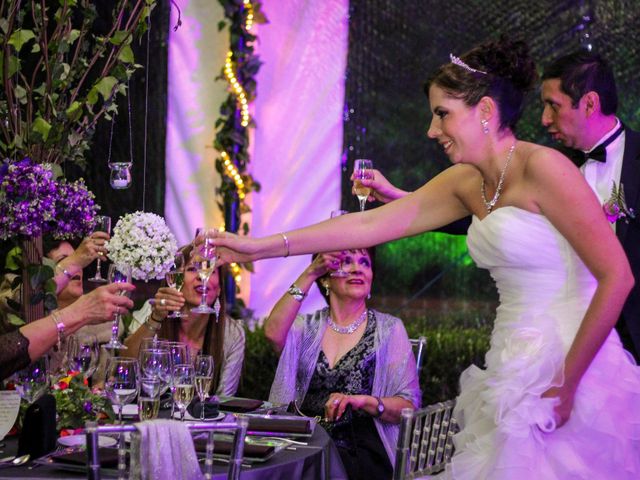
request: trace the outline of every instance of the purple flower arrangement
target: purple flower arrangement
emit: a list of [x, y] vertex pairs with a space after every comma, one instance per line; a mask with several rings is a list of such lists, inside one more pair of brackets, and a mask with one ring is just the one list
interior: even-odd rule
[[43, 165], [32, 162], [29, 157], [17, 162], [5, 162], [0, 165], [0, 239], [4, 240], [18, 236], [32, 237], [51, 232], [54, 238], [65, 239], [84, 236], [92, 231], [95, 215], [99, 207], [94, 202], [94, 195], [87, 190], [83, 181], [69, 182], [64, 181], [56, 182], [50, 169]]

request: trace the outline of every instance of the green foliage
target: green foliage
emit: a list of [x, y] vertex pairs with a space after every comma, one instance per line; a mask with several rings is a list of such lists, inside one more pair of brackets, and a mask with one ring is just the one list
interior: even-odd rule
[[[241, 223], [241, 214], [251, 212], [243, 194], [261, 190], [260, 186], [246, 170], [250, 160], [248, 151], [249, 143], [249, 129], [252, 125], [242, 126], [239, 117], [239, 102], [232, 90], [220, 107], [220, 117], [216, 122], [216, 133], [213, 147], [219, 152], [226, 152], [234, 163], [244, 184], [244, 192], [240, 196], [233, 178], [229, 176], [224, 166], [224, 161], [220, 156], [215, 160], [216, 170], [222, 176], [222, 182], [217, 191], [221, 198], [219, 205], [222, 210], [238, 201], [239, 207], [235, 212], [236, 217], [229, 223], [239, 226], [239, 230], [246, 234], [249, 228], [247, 223]], [[244, 90], [248, 104], [255, 99], [256, 91], [256, 76], [261, 65], [259, 58], [254, 52], [254, 43], [256, 36], [246, 28], [248, 15], [251, 14], [254, 23], [266, 23], [267, 21], [261, 10], [261, 2], [252, 2], [250, 10], [241, 2], [230, 0], [218, 0], [224, 9], [225, 20], [219, 22], [217, 29], [221, 30], [228, 26], [229, 30], [231, 60], [235, 77]], [[224, 67], [217, 79], [226, 81]]]
[[81, 374], [61, 378], [51, 392], [56, 401], [56, 411], [58, 416], [57, 427], [58, 430], [69, 428], [70, 429], [82, 428], [87, 421], [95, 421], [99, 420], [106, 423], [113, 423], [115, 416], [111, 403], [106, 397], [93, 393], [85, 383]]
[[[425, 318], [405, 326], [410, 337], [415, 338], [424, 335], [427, 339], [426, 360], [421, 374], [420, 383], [423, 393], [423, 406], [454, 397], [458, 394], [458, 380], [462, 371], [473, 363], [479, 366], [484, 365], [484, 355], [488, 349], [490, 332], [489, 327], [451, 326], [455, 319], [436, 326], [428, 323]], [[265, 337], [263, 328], [259, 327], [252, 331], [246, 331], [246, 342], [244, 368], [238, 395], [250, 398], [267, 399], [278, 362], [278, 357]]]
[[146, 19], [157, 0], [113, 1], [111, 26], [94, 25], [98, 8], [104, 5], [88, 0], [79, 1], [39, 2], [35, 0], [26, 0], [20, 3], [2, 2], [0, 6], [0, 73], [4, 87], [0, 93], [0, 118], [6, 119], [0, 124], [0, 158], [18, 158], [29, 157], [40, 163], [60, 163], [68, 161], [82, 165], [98, 120], [103, 116], [109, 117], [116, 112], [115, 96], [126, 94], [126, 82], [139, 66], [135, 64], [130, 44], [146, 30]]

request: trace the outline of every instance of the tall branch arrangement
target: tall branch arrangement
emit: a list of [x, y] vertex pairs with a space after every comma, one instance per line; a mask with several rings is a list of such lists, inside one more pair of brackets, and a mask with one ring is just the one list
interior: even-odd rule
[[140, 66], [135, 63], [131, 42], [146, 31], [147, 19], [157, 0], [117, 0], [112, 8], [112, 23], [107, 25], [100, 22], [96, 2], [88, 0], [61, 0], [55, 3], [42, 0], [0, 0], [0, 73], [3, 85], [0, 97], [0, 157], [16, 159], [29, 157], [38, 163], [58, 164], [68, 161], [83, 165], [97, 121], [104, 116], [108, 118], [116, 112], [116, 96], [126, 94], [126, 81]]

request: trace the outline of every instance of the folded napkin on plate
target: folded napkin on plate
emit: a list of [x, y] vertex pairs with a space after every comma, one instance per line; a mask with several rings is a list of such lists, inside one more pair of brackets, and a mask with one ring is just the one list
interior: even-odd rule
[[188, 413], [195, 419], [200, 419], [203, 406], [204, 406], [204, 420], [216, 418], [219, 414], [219, 403], [216, 398], [210, 398], [203, 403], [196, 399], [191, 402], [187, 408]]
[[[87, 465], [87, 452], [83, 450], [70, 453], [52, 455], [51, 458], [54, 462], [75, 465]], [[98, 448], [98, 456], [101, 467], [108, 468], [117, 468], [118, 460], [118, 453], [117, 449], [111, 448], [103, 448]]]
[[254, 411], [262, 406], [263, 401], [254, 399], [242, 398], [235, 397], [220, 402], [220, 410], [222, 410], [237, 413], [242, 413]]
[[190, 432], [183, 423], [170, 420], [159, 419], [134, 424], [138, 431], [132, 434], [130, 479], [141, 480], [169, 479], [176, 480], [200, 480], [204, 478], [199, 466]]
[[[247, 457], [260, 458], [266, 457], [274, 451], [275, 447], [270, 445], [258, 445], [251, 443], [245, 443], [243, 456]], [[222, 440], [216, 439], [214, 443], [214, 454], [229, 455], [233, 444], [231, 440]], [[197, 452], [204, 453], [206, 452], [206, 445], [207, 441], [204, 439], [198, 439], [194, 441], [194, 445]]]
[[306, 418], [294, 417], [290, 418], [271, 418], [248, 416], [249, 422], [248, 431], [277, 432], [299, 434], [308, 434], [312, 433], [310, 420]]

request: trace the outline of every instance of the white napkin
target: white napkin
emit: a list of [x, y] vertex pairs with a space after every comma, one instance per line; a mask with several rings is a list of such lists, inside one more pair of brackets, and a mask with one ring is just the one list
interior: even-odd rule
[[204, 480], [198, 461], [190, 432], [183, 423], [170, 420], [158, 419], [134, 424], [139, 431], [132, 434], [130, 480], [158, 480], [162, 479], [185, 480]]

